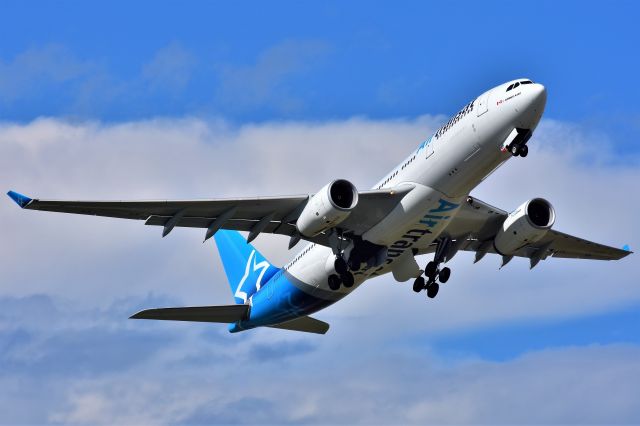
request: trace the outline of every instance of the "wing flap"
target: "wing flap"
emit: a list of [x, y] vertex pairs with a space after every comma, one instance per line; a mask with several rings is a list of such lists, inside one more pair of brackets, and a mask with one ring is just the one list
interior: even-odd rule
[[[492, 241], [507, 216], [507, 212], [473, 197], [469, 197], [446, 230], [455, 238], [460, 236], [469, 235], [467, 241], [461, 244], [460, 250], [477, 252], [481, 250], [487, 253], [496, 253], [492, 245], [484, 244], [488, 241]], [[617, 260], [629, 255], [630, 251], [608, 246], [553, 230], [550, 230], [541, 240], [521, 248], [513, 255], [532, 259], [539, 258], [543, 259], [549, 256], [564, 258], [572, 258], [602, 260]]]
[[[199, 228], [208, 228], [215, 219], [206, 217], [181, 217], [174, 226], [180, 227]], [[295, 225], [275, 221], [271, 221], [262, 232], [282, 234], [291, 236], [296, 230]], [[249, 231], [259, 220], [230, 219], [224, 222], [223, 228], [226, 229], [241, 231]], [[164, 226], [172, 218], [169, 216], [160, 216], [152, 215], [145, 221], [145, 225]]]
[[564, 258], [576, 258], [600, 260], [620, 260], [633, 252], [608, 246], [573, 236], [554, 230], [550, 230], [545, 237], [534, 245], [535, 248], [543, 247], [549, 243], [549, 250], [553, 253], [553, 257]]
[[308, 316], [304, 316], [296, 319], [275, 325], [269, 326], [271, 328], [285, 329], [287, 330], [305, 332], [319, 334], [325, 334], [331, 326], [327, 323]]
[[131, 316], [130, 319], [165, 320], [199, 322], [226, 323], [234, 323], [247, 317], [249, 309], [249, 305], [224, 305], [220, 306], [183, 307], [171, 308], [159, 308], [143, 310]]

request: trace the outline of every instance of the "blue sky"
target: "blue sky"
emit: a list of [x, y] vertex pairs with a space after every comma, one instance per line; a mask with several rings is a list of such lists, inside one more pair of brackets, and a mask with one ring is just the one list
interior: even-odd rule
[[[35, 116], [67, 114], [104, 120], [118, 120], [159, 115], [211, 114], [241, 120], [344, 118], [359, 114], [377, 118], [420, 115], [425, 112], [451, 113], [467, 101], [468, 94], [524, 74], [544, 83], [552, 93], [547, 112], [552, 117], [608, 127], [638, 125], [634, 73], [638, 69], [635, 24], [638, 13], [637, 2], [615, 2], [607, 8], [596, 2], [537, 2], [535, 6], [515, 7], [511, 2], [405, 2], [391, 8], [386, 2], [324, 2], [318, 5], [308, 2], [248, 3], [240, 7], [226, 2], [193, 2], [186, 6], [178, 2], [15, 2], [7, 1], [2, 4], [0, 57], [5, 72], [17, 72], [22, 55], [54, 48], [48, 69], [30, 69], [39, 84], [22, 84], [0, 107], [3, 118], [29, 120]], [[241, 96], [244, 87], [251, 89], [262, 85], [266, 96]], [[235, 81], [229, 73], [246, 72], [244, 82]], [[228, 102], [237, 95], [243, 102]], [[251, 72], [264, 73], [262, 79]]]
[[[313, 192], [335, 177], [346, 177], [363, 189], [372, 185], [451, 114], [484, 90], [523, 75], [545, 84], [549, 92], [547, 109], [526, 161], [512, 161], [473, 191], [476, 196], [509, 210], [535, 195], [550, 199], [558, 213], [556, 228], [614, 246], [640, 247], [636, 193], [640, 176], [638, 76], [638, 2], [540, 2], [526, 6], [507, 2], [275, 2], [14, 2], [0, 3], [0, 184], [41, 198], [163, 198], [224, 197]], [[7, 423], [554, 423], [640, 423], [640, 333], [640, 290], [636, 255], [617, 263], [547, 260], [530, 272], [526, 262], [515, 260], [498, 272], [498, 259], [489, 256], [473, 267], [471, 254], [462, 253], [453, 260], [453, 277], [434, 301], [427, 301], [390, 277], [378, 278], [317, 316], [333, 325], [328, 335], [321, 338], [269, 330], [229, 335], [225, 327], [128, 321], [127, 316], [146, 307], [231, 303], [231, 298], [213, 243], [201, 244], [201, 233], [183, 229], [162, 240], [158, 231], [134, 222], [19, 211], [8, 198], [0, 206], [0, 388], [0, 422]], [[291, 257], [280, 237], [261, 236], [255, 243], [277, 265]]]

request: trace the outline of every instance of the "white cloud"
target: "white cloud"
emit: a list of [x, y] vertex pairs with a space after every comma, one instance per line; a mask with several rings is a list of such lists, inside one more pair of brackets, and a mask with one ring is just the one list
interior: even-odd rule
[[[333, 324], [329, 333], [321, 338], [268, 329], [229, 335], [223, 326], [126, 321], [125, 317], [141, 308], [161, 305], [230, 303], [231, 299], [213, 244], [201, 244], [202, 232], [179, 229], [163, 240], [157, 228], [148, 229], [140, 222], [21, 211], [7, 198], [0, 206], [0, 266], [3, 272], [0, 306], [1, 363], [0, 387], [15, 390], [0, 397], [0, 409], [11, 422], [114, 423], [310, 422], [321, 423], [547, 423], [638, 422], [638, 347], [621, 345], [562, 348], [531, 353], [501, 363], [460, 356], [453, 360], [428, 348], [431, 336], [508, 323], [545, 322], [603, 312], [639, 302], [640, 292], [634, 279], [638, 263], [634, 255], [621, 262], [593, 262], [550, 259], [529, 272], [527, 262], [515, 260], [500, 272], [494, 256], [472, 266], [472, 255], [461, 253], [453, 262], [454, 274], [433, 302], [386, 277], [373, 280], [339, 303], [317, 315]], [[415, 119], [376, 121], [363, 118], [323, 123], [295, 122], [231, 125], [223, 120], [163, 119], [111, 124], [40, 119], [26, 125], [0, 124], [0, 184], [36, 197], [111, 199], [221, 197], [313, 192], [333, 178], [344, 177], [367, 189], [436, 127], [439, 118], [427, 116]], [[509, 210], [532, 196], [545, 196], [557, 207], [558, 228], [606, 243], [637, 246], [639, 227], [633, 215], [639, 204], [631, 195], [640, 173], [636, 159], [616, 160], [612, 144], [593, 139], [576, 127], [546, 120], [533, 138], [529, 158], [512, 160], [477, 189], [475, 195]], [[261, 235], [256, 244], [275, 262], [287, 261], [286, 239]]]
[[[228, 371], [235, 363], [180, 369], [180, 376], [169, 371], [155, 376], [149, 371], [133, 376], [77, 381], [67, 392], [68, 406], [52, 415], [52, 421], [67, 423], [185, 423], [189, 424], [218, 423], [292, 423], [461, 424], [636, 423], [640, 418], [640, 412], [635, 397], [640, 389], [636, 380], [640, 372], [639, 351], [637, 347], [615, 346], [567, 348], [537, 352], [503, 363], [469, 360], [450, 366], [438, 367], [439, 359], [432, 356], [401, 353], [377, 357], [373, 354], [344, 351], [334, 347], [285, 363], [276, 361], [270, 364], [244, 365], [241, 371]], [[327, 357], [339, 355], [345, 358], [328, 368]]]
[[[6, 123], [0, 127], [0, 180], [2, 186], [44, 198], [110, 199], [143, 198], [206, 198], [314, 192], [332, 178], [343, 177], [366, 189], [433, 130], [439, 118], [425, 116], [417, 119], [377, 121], [362, 118], [324, 123], [290, 122], [233, 126], [222, 120], [163, 119], [107, 125], [94, 122], [75, 124], [46, 118], [24, 125]], [[148, 229], [138, 222], [21, 211], [7, 199], [0, 204], [3, 270], [11, 283], [0, 290], [7, 295], [56, 294], [96, 305], [125, 295], [168, 294], [192, 302], [228, 302], [228, 288], [212, 245], [200, 245], [200, 230], [179, 230], [162, 240], [156, 228]], [[498, 273], [498, 259], [491, 256], [472, 267], [470, 254], [461, 253], [453, 262], [453, 282], [444, 286], [435, 303], [429, 303], [389, 277], [376, 279], [322, 315], [334, 320], [334, 331], [351, 328], [339, 318], [356, 316], [358, 326], [372, 322], [390, 332], [405, 323], [416, 323], [418, 330], [434, 332], [530, 318], [555, 318], [599, 312], [639, 301], [640, 291], [632, 279], [637, 263], [634, 255], [620, 262], [596, 262], [550, 259], [530, 272], [525, 261], [515, 260]], [[557, 228], [608, 244], [637, 246], [640, 228], [633, 217], [638, 202], [631, 195], [640, 174], [636, 159], [617, 164], [606, 141], [594, 140], [574, 126], [546, 120], [534, 137], [529, 158], [512, 160], [480, 186], [473, 194], [509, 210], [529, 197], [545, 196], [557, 207]], [[275, 262], [284, 263], [289, 255], [282, 237], [261, 236], [256, 244]]]
[[[636, 396], [640, 390], [640, 348], [636, 345], [599, 345], [545, 349], [497, 363], [468, 356], [452, 358], [434, 352], [428, 346], [389, 341], [375, 343], [363, 341], [356, 332], [344, 337], [331, 334], [321, 337], [288, 334], [275, 330], [230, 335], [206, 324], [137, 323], [117, 321], [118, 308], [116, 304], [87, 325], [80, 321], [87, 313], [76, 306], [47, 310], [46, 315], [55, 322], [52, 328], [44, 320], [26, 329], [20, 324], [21, 312], [6, 307], [16, 306], [26, 311], [33, 300], [0, 300], [1, 312], [10, 322], [11, 333], [0, 333], [0, 360], [5, 368], [0, 375], [0, 384], [5, 391], [0, 401], [4, 421], [37, 423], [146, 424], [310, 423], [445, 424], [493, 424], [638, 423], [640, 415]], [[37, 365], [32, 358], [13, 359], [10, 353], [45, 339]], [[260, 357], [269, 352], [274, 356]]]

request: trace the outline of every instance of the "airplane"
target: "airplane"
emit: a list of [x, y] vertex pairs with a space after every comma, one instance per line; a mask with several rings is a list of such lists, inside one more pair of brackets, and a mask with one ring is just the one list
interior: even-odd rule
[[[460, 250], [475, 252], [475, 263], [489, 253], [500, 255], [503, 267], [515, 257], [529, 258], [530, 269], [548, 257], [617, 260], [631, 254], [628, 246], [620, 249], [599, 244], [554, 230], [555, 208], [544, 198], [531, 198], [509, 213], [469, 195], [472, 190], [509, 159], [528, 156], [528, 143], [542, 116], [548, 98], [545, 86], [522, 77], [494, 87], [470, 102], [422, 143], [370, 190], [360, 191], [346, 179], [334, 179], [315, 194], [269, 197], [175, 201], [66, 201], [33, 199], [12, 191], [7, 194], [23, 209], [145, 220], [145, 225], [163, 226], [162, 237], [166, 236], [176, 227], [206, 228], [204, 241], [214, 238], [235, 301], [234, 305], [147, 309], [132, 315], [134, 319], [166, 320], [227, 323], [230, 333], [264, 327], [323, 334], [328, 331], [330, 325], [310, 316], [347, 296], [367, 280], [390, 272], [399, 283], [413, 280], [413, 290], [434, 299], [452, 272], [446, 265]], [[277, 268], [250, 244], [262, 232], [289, 236], [289, 250], [303, 240], [308, 243], [288, 264]], [[414, 256], [433, 253], [433, 259], [421, 270]], [[239, 231], [248, 232], [246, 240]]]

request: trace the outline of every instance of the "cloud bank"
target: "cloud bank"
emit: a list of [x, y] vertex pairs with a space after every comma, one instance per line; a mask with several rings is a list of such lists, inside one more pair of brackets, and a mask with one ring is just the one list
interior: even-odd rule
[[[519, 324], [560, 321], [638, 305], [640, 290], [633, 278], [638, 265], [634, 255], [621, 262], [592, 262], [549, 259], [529, 273], [527, 262], [515, 260], [499, 272], [499, 259], [490, 256], [472, 267], [472, 256], [463, 252], [454, 259], [452, 279], [432, 302], [387, 276], [371, 281], [348, 298], [317, 315], [333, 325], [328, 335], [319, 339], [270, 329], [229, 336], [224, 327], [128, 321], [126, 317], [140, 308], [172, 305], [229, 303], [232, 299], [213, 244], [201, 244], [201, 231], [179, 229], [163, 240], [159, 230], [132, 221], [20, 211], [8, 198], [0, 206], [0, 254], [3, 277], [0, 292], [0, 337], [2, 344], [0, 382], [8, 391], [0, 401], [0, 411], [8, 422], [123, 423], [337, 422], [394, 423], [532, 423], [639, 422], [640, 414], [631, 396], [639, 393], [638, 346], [621, 344], [550, 348], [498, 362], [466, 353], [452, 359], [434, 350], [430, 342], [438, 336], [489, 329], [504, 323]], [[368, 188], [436, 128], [442, 117], [425, 116], [414, 119], [374, 120], [363, 118], [329, 122], [273, 122], [236, 126], [224, 120], [160, 119], [110, 124], [41, 119], [25, 124], [0, 124], [0, 181], [4, 187], [42, 198], [95, 199], [226, 197], [313, 192], [338, 176], [352, 180], [359, 188]], [[529, 158], [512, 160], [483, 183], [473, 195], [510, 211], [529, 197], [544, 196], [557, 207], [557, 229], [609, 244], [638, 246], [640, 227], [632, 214], [640, 207], [633, 197], [620, 198], [620, 194], [633, 194], [640, 175], [637, 158], [618, 159], [604, 135], [591, 135], [574, 125], [546, 120], [533, 138]], [[284, 238], [263, 235], [255, 242], [275, 264], [289, 259]], [[531, 411], [531, 401], [541, 404]]]

